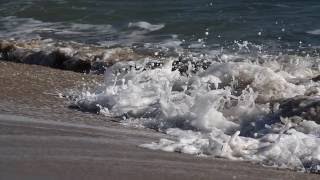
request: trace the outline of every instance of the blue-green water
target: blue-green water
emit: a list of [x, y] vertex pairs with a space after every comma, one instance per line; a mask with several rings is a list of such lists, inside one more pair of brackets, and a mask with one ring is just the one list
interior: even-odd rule
[[[308, 47], [317, 48], [320, 44], [320, 1], [316, 0], [227, 0], [163, 0], [159, 1], [145, 0], [71, 0], [0, 0], [0, 32], [2, 37], [14, 37], [39, 36], [79, 41], [87, 43], [124, 44], [139, 42], [150, 42], [155, 43], [171, 39], [178, 40], [186, 44], [199, 41], [207, 47], [224, 47], [231, 44], [235, 41], [247, 41], [267, 47], [282, 48], [291, 48]], [[154, 25], [160, 25], [152, 29], [130, 26], [130, 23], [147, 22]]]

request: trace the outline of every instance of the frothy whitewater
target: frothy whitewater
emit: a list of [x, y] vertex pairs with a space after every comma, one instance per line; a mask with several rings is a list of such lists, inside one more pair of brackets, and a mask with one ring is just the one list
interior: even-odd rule
[[[168, 57], [156, 60], [151, 57], [129, 62], [120, 62], [106, 69], [104, 85], [103, 83], [93, 91], [84, 90], [79, 92], [73, 92], [73, 103], [83, 109], [92, 109], [92, 107], [98, 107], [101, 114], [108, 116], [121, 117], [122, 123], [137, 126], [155, 129], [170, 135], [171, 139], [161, 139], [157, 142], [141, 145], [141, 147], [172, 152], [178, 152], [211, 157], [221, 157], [234, 160], [243, 160], [256, 162], [265, 165], [319, 173], [320, 169], [320, 130], [319, 117], [320, 83], [311, 79], [319, 75], [320, 59], [316, 57], [288, 55], [270, 55], [263, 53], [251, 55], [218, 52], [214, 51], [206, 55], [195, 53], [190, 53], [187, 61], [183, 61], [177, 57]], [[208, 67], [203, 68], [196, 65], [205, 61], [210, 62]], [[173, 64], [185, 68], [174, 68]], [[296, 102], [296, 106], [287, 104]], [[289, 113], [295, 110], [301, 113]]]

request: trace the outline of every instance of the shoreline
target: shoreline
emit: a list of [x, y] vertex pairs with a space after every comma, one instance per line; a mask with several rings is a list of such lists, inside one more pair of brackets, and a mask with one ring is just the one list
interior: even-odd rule
[[[58, 70], [41, 66], [10, 63], [11, 62], [0, 62], [1, 92], [0, 114], [10, 115], [13, 121], [0, 117], [0, 127], [7, 130], [2, 132], [0, 151], [4, 154], [10, 153], [10, 157], [1, 156], [0, 160], [5, 173], [1, 175], [0, 179], [17, 179], [24, 177], [24, 179], [41, 179], [41, 177], [50, 177], [58, 179], [104, 179], [109, 176], [113, 179], [139, 179], [147, 176], [151, 179], [240, 179], [255, 179], [259, 178], [272, 179], [318, 179], [319, 175], [265, 167], [247, 162], [232, 161], [221, 159], [204, 158], [178, 153], [168, 153], [160, 151], [154, 151], [137, 147], [141, 142], [148, 143], [166, 135], [146, 129], [134, 129], [122, 126], [113, 119], [95, 114], [85, 113], [67, 108], [64, 99], [51, 95], [57, 90], [61, 91], [71, 88], [84, 81], [91, 82], [92, 79], [99, 80], [100, 76], [88, 75]], [[102, 136], [102, 141], [109, 141], [114, 139], [111, 144], [99, 145], [94, 140], [86, 139], [79, 141], [70, 141], [70, 137], [78, 138], [83, 137], [93, 137], [89, 134], [100, 134], [95, 130], [81, 129], [75, 130], [83, 135], [73, 134], [74, 130], [70, 131], [59, 125], [52, 125], [51, 120], [63, 123], [82, 124], [97, 127], [106, 128]], [[33, 122], [26, 120], [23, 126], [19, 121], [22, 118], [33, 118], [40, 122], [49, 121], [47, 125], [40, 124], [33, 126]], [[61, 149], [69, 149], [71, 152], [66, 154], [53, 151], [54, 156], [49, 156], [47, 148]], [[25, 158], [18, 160], [22, 151]], [[69, 139], [66, 145], [64, 137]], [[62, 129], [66, 134], [60, 134]], [[26, 137], [34, 137], [37, 139], [30, 139]], [[94, 158], [98, 153], [99, 159]], [[78, 152], [79, 156], [72, 154]], [[54, 137], [59, 138], [54, 141]], [[128, 137], [132, 138], [129, 142]], [[35, 154], [31, 152], [39, 152]], [[83, 159], [80, 157], [88, 157]]]

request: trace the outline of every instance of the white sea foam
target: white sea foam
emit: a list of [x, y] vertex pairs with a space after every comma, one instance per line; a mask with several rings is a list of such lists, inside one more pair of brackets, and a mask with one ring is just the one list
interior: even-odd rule
[[[102, 112], [112, 116], [123, 117], [123, 123], [158, 129], [176, 138], [174, 139], [162, 139], [158, 142], [140, 145], [144, 148], [157, 149], [172, 152], [181, 152], [191, 154], [212, 156], [238, 160], [247, 160], [259, 162], [266, 165], [290, 168], [300, 170], [319, 171], [320, 155], [320, 126], [314, 122], [303, 120], [295, 122], [289, 118], [276, 119], [269, 115], [279, 108], [275, 105], [271, 107], [270, 103], [279, 101], [307, 93], [315, 88], [319, 88], [319, 83], [312, 82], [308, 79], [319, 74], [319, 59], [315, 58], [292, 56], [281, 56], [259, 55], [259, 63], [251, 60], [258, 57], [224, 54], [220, 54], [216, 52], [214, 57], [218, 56], [219, 61], [213, 61], [209, 68], [205, 70], [200, 70], [196, 73], [190, 73], [194, 70], [193, 63], [189, 63], [186, 75], [182, 75], [178, 70], [172, 72], [172, 62], [178, 59], [172, 58], [167, 58], [164, 65], [158, 68], [150, 69], [139, 68], [152, 59], [145, 59], [141, 61], [126, 63], [118, 63], [108, 68], [105, 74], [105, 83], [96, 91], [91, 93], [86, 91], [78, 95], [76, 102], [90, 101], [84, 104], [98, 104]], [[137, 68], [121, 73], [115, 73], [128, 66]], [[194, 56], [193, 61], [198, 60]]]
[[316, 30], [307, 31], [307, 33], [315, 35], [320, 35], [320, 29], [314, 29]]
[[[128, 28], [120, 29], [108, 24], [86, 24], [80, 23], [58, 22], [47, 22], [31, 18], [21, 18], [14, 16], [8, 16], [6, 17], [0, 17], [0, 38], [5, 39], [21, 39], [25, 40], [32, 39], [40, 39], [49, 38], [63, 40], [70, 40], [78, 42], [90, 42], [99, 44], [103, 46], [130, 46], [136, 43], [152, 41], [153, 36], [148, 36], [148, 33], [159, 30], [165, 27], [165, 24], [151, 24], [144, 21], [128, 23]], [[163, 37], [163, 41], [159, 42], [162, 47], [173, 48], [180, 46], [181, 42], [175, 37], [170, 37], [169, 34], [167, 38]]]
[[128, 27], [136, 27], [150, 31], [156, 31], [161, 29], [165, 27], [165, 24], [151, 24], [148, 22], [142, 21], [138, 21], [140, 22], [130, 22], [128, 25]]
[[0, 23], [2, 26], [0, 29], [0, 37], [21, 38], [26, 39], [38, 37], [44, 34], [48, 36], [57, 35], [71, 35], [79, 37], [103, 36], [102, 35], [115, 33], [115, 29], [110, 25], [101, 25], [81, 24], [73, 23], [49, 22], [45, 22], [38, 20], [30, 18], [20, 18], [12, 16], [0, 18]]

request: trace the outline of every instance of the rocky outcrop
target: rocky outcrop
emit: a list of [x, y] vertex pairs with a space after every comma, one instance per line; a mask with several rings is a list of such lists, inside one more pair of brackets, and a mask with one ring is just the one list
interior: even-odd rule
[[87, 73], [91, 72], [97, 74], [103, 74], [105, 70], [105, 67], [110, 66], [117, 62], [122, 61], [128, 61], [137, 60], [143, 56], [136, 53], [130, 48], [115, 48], [109, 49], [102, 47], [90, 45], [91, 46], [70, 42], [48, 42], [39, 40], [39, 41], [18, 42], [16, 41], [0, 41], [0, 60], [21, 63], [39, 65], [60, 69], [73, 71], [83, 73]]
[[149, 62], [145, 65], [144, 69], [151, 69], [161, 67], [164, 62], [163, 57], [171, 57], [175, 59], [173, 63], [173, 70], [178, 70], [182, 73], [187, 73], [190, 64], [192, 64], [193, 68], [190, 72], [195, 72], [202, 68], [203, 69], [207, 69], [210, 64], [210, 61], [194, 61], [194, 58], [183, 54], [183, 52], [178, 53], [172, 48], [147, 47], [136, 45], [129, 47], [122, 47], [108, 48], [101, 46], [84, 44], [68, 41], [69, 42], [59, 41], [54, 41], [49, 39], [47, 40], [13, 41], [0, 40], [0, 60], [29, 64], [41, 65], [59, 69], [68, 70], [85, 73], [91, 72], [95, 74], [103, 74], [106, 68], [118, 62], [131, 61], [136, 61], [142, 59], [148, 58]]
[[9, 61], [21, 63], [39, 65], [46, 66], [59, 69], [68, 70], [77, 72], [86, 73], [90, 72], [91, 68], [91, 62], [80, 58], [71, 56], [63, 52], [58, 49], [55, 49], [51, 51], [33, 48], [23, 48], [16, 45], [16, 44], [5, 41], [0, 42], [0, 47], [1, 59], [5, 61]]

